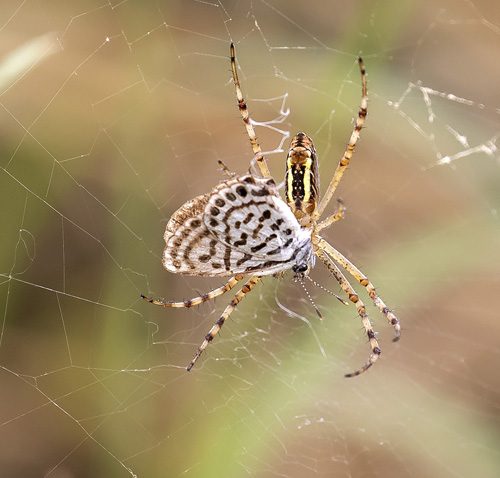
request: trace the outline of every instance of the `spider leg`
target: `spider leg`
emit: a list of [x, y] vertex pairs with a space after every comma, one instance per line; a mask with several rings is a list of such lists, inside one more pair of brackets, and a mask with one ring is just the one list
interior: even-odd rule
[[237, 283], [243, 279], [243, 276], [236, 276], [228, 280], [228, 282], [224, 285], [207, 293], [202, 295], [185, 301], [175, 302], [169, 302], [161, 300], [155, 300], [142, 295], [141, 296], [142, 299], [153, 304], [165, 307], [184, 308], [189, 308], [195, 306], [219, 296], [232, 289]]
[[205, 349], [222, 327], [227, 319], [246, 294], [250, 292], [261, 279], [261, 276], [254, 276], [243, 285], [241, 290], [237, 293], [219, 318], [212, 327], [205, 337], [205, 339], [197, 351], [187, 368], [187, 371], [190, 371]]
[[233, 179], [236, 175], [237, 174], [231, 171], [230, 171], [226, 164], [221, 160], [218, 160], [218, 163], [224, 173], [231, 179]]
[[367, 370], [376, 362], [381, 352], [375, 333], [363, 303], [359, 298], [355, 291], [340, 270], [327, 254], [323, 250], [319, 250], [316, 254], [319, 258], [326, 266], [330, 272], [336, 279], [339, 283], [341, 287], [346, 293], [349, 299], [355, 304], [362, 321], [363, 326], [365, 330], [371, 346], [372, 352], [367, 362], [359, 369], [344, 376], [348, 378], [359, 375]]
[[238, 103], [238, 107], [246, 128], [252, 147], [254, 155], [260, 170], [263, 177], [267, 178], [271, 176], [266, 160], [263, 155], [257, 140], [256, 135], [251, 122], [246, 102], [243, 97], [237, 73], [235, 53], [235, 48], [232, 42], [230, 46], [231, 67]]
[[329, 227], [335, 222], [344, 218], [345, 214], [346, 207], [345, 207], [341, 198], [337, 198], [337, 209], [335, 213], [327, 218], [323, 221], [321, 223], [317, 224], [314, 230], [316, 234], [321, 230]]
[[317, 246], [333, 260], [339, 264], [357, 280], [360, 284], [364, 286], [373, 302], [386, 317], [389, 322], [394, 328], [395, 334], [393, 341], [399, 340], [401, 331], [400, 328], [400, 324], [398, 319], [377, 294], [374, 286], [364, 274], [360, 270], [338, 251], [325, 241], [324, 239], [320, 238]]
[[352, 156], [367, 114], [367, 97], [366, 74], [363, 62], [361, 58], [358, 59], [361, 74], [362, 86], [362, 95], [361, 104], [354, 128], [344, 154], [337, 167], [333, 177], [327, 190], [316, 210], [313, 215], [316, 220], [321, 216], [333, 196], [338, 185], [348, 165]]

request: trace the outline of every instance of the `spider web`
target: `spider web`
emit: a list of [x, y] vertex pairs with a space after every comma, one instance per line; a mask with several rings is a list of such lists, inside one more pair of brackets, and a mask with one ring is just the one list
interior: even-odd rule
[[[0, 369], [1, 373], [0, 466], [4, 477], [114, 476], [391, 477], [494, 477], [500, 469], [498, 312], [495, 304], [500, 282], [498, 209], [500, 200], [498, 57], [500, 53], [500, 10], [494, 1], [335, 2], [262, 1], [60, 2], [6, 0], [1, 11], [0, 109], [1, 125], [0, 191], [2, 206]], [[402, 341], [392, 344], [392, 330], [353, 281], [373, 320], [382, 348], [381, 360], [367, 373], [348, 381], [342, 376], [362, 365], [370, 351], [354, 306], [345, 307], [321, 289], [306, 283], [325, 320], [319, 321], [303, 289], [290, 278], [267, 278], [243, 301], [190, 374], [184, 370], [203, 337], [230, 299], [229, 295], [191, 310], [166, 310], [140, 301], [140, 293], [173, 300], [187, 299], [221, 285], [221, 281], [172, 275], [162, 269], [163, 230], [170, 215], [184, 202], [211, 189], [223, 176], [216, 163], [220, 158], [238, 175], [247, 172], [253, 155], [236, 105], [228, 58], [230, 40], [235, 42], [243, 90], [274, 177], [283, 178], [285, 152], [290, 136], [303, 130], [315, 139], [324, 189], [349, 137], [361, 96], [356, 56], [362, 53], [368, 74], [368, 118], [352, 162], [338, 190], [348, 208], [346, 218], [323, 235], [371, 278], [379, 293], [402, 321]], [[341, 296], [338, 286], [318, 264], [311, 277]]]

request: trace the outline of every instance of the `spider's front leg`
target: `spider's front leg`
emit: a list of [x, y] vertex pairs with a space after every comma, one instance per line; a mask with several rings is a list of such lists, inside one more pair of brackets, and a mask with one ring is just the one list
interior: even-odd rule
[[316, 225], [314, 231], [316, 234], [320, 231], [329, 227], [335, 222], [344, 218], [345, 214], [346, 208], [341, 198], [337, 198], [337, 208], [334, 214], [330, 216], [320, 223]]
[[231, 67], [238, 103], [238, 107], [246, 128], [252, 147], [255, 159], [264, 178], [269, 178], [271, 175], [265, 158], [257, 141], [256, 135], [251, 122], [245, 99], [243, 97], [237, 72], [235, 52], [235, 48], [233, 43], [230, 43], [230, 49]]
[[361, 75], [362, 89], [362, 95], [360, 109], [356, 120], [355, 125], [343, 156], [338, 164], [333, 177], [323, 198], [314, 212], [313, 217], [315, 221], [322, 215], [326, 207], [334, 195], [336, 189], [343, 175], [349, 164], [353, 154], [355, 146], [358, 140], [367, 115], [367, 95], [366, 74], [364, 65], [362, 59], [358, 57], [358, 61]]

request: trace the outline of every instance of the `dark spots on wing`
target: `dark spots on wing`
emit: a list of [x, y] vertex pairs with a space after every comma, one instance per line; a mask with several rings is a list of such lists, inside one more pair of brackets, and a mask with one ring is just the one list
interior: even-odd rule
[[262, 188], [258, 189], [253, 189], [251, 192], [252, 196], [258, 197], [262, 197], [267, 196], [271, 193], [269, 191], [267, 188]]
[[201, 226], [201, 220], [199, 219], [193, 219], [190, 223], [190, 227], [195, 228], [197, 228]]
[[240, 240], [234, 242], [233, 246], [237, 247], [246, 245], [247, 243], [248, 234], [244, 233], [242, 233], [240, 237]]
[[263, 242], [257, 245], [252, 247], [251, 250], [254, 253], [259, 251], [265, 247], [267, 246], [266, 242]]
[[217, 240], [211, 240], [209, 244], [209, 252], [210, 256], [215, 256], [216, 252], [216, 250]]
[[279, 261], [273, 260], [251, 266], [246, 268], [244, 272], [251, 272], [257, 270], [263, 270], [267, 269], [276, 265], [282, 264], [285, 262], [290, 262], [294, 260], [299, 252], [299, 249], [297, 248], [292, 255], [292, 256], [285, 261]]
[[259, 233], [264, 226], [265, 225], [261, 222], [254, 230], [252, 234], [253, 239], [255, 239], [257, 238]]
[[238, 229], [241, 227], [241, 221], [236, 221], [234, 225], [235, 228]]
[[184, 258], [187, 259], [189, 258], [189, 255], [192, 249], [192, 247], [191, 245], [187, 245], [184, 250], [183, 255]]
[[236, 188], [236, 193], [242, 197], [246, 197], [248, 193], [247, 189], [243, 186], [241, 185]]
[[215, 205], [222, 208], [223, 207], [225, 206], [226, 202], [221, 198], [217, 198], [215, 201]]
[[[229, 271], [231, 268], [230, 257], [231, 259], [231, 249], [230, 247], [226, 247], [225, 249], [224, 260], [224, 265], [226, 270]], [[229, 243], [229, 238], [226, 238], [226, 242]]]
[[254, 216], [254, 214], [252, 213], [248, 213], [246, 217], [243, 222], [243, 224], [247, 224], [251, 221]]
[[222, 268], [222, 264], [220, 263], [218, 263], [212, 262], [212, 268], [217, 270]]
[[269, 256], [277, 254], [281, 252], [282, 252], [283, 249], [289, 247], [292, 242], [293, 242], [293, 238], [290, 238], [281, 246], [274, 249], [266, 252], [266, 255], [270, 255]]
[[265, 210], [262, 214], [260, 218], [259, 217], [259, 222], [261, 223], [271, 218], [271, 211], [269, 210]]
[[212, 218], [211, 218], [209, 222], [209, 224], [212, 228], [216, 228], [219, 224], [219, 223], [216, 219]]
[[281, 263], [277, 261], [267, 261], [267, 262], [259, 264], [252, 266], [247, 267], [245, 270], [245, 272], [251, 272], [257, 270], [262, 270], [270, 267], [273, 265]]
[[210, 210], [211, 215], [216, 216], [220, 214], [220, 209], [214, 206], [212, 206]]
[[231, 201], [235, 201], [236, 200], [236, 196], [231, 192], [228, 192], [227, 194], [226, 192], [226, 196], [227, 200]]
[[[198, 262], [207, 263], [216, 253], [216, 246], [219, 242], [215, 239], [211, 239], [208, 252], [205, 245], [205, 250], [199, 251], [200, 243], [211, 234], [209, 230], [203, 226], [202, 220], [198, 218], [194, 218], [188, 223], [195, 227], [202, 228], [197, 231], [184, 227], [167, 245], [167, 249], [165, 253], [166, 257], [170, 257], [173, 267], [178, 270], [185, 270], [196, 271]], [[198, 251], [195, 257], [191, 257], [195, 251]], [[186, 240], [186, 236], [190, 236], [190, 240]]]
[[247, 261], [253, 258], [251, 254], [245, 254], [244, 256], [237, 261], [236, 265], [239, 266], [240, 266]]
[[275, 185], [275, 183], [274, 179], [271, 178], [266, 181], [266, 185], [270, 187], [274, 187]]

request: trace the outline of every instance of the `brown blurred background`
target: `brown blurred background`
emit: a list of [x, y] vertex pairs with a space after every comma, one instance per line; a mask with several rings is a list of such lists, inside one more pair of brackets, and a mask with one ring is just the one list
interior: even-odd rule
[[[499, 109], [500, 7], [494, 1], [343, 1], [145, 2], [6, 2], [1, 6], [0, 89], [1, 306], [0, 359], [0, 468], [4, 477], [224, 477], [445, 477], [498, 476], [500, 471], [499, 398], [500, 321], [496, 302], [500, 292], [500, 164], [496, 138], [500, 133]], [[360, 102], [360, 78], [355, 58], [362, 53], [368, 74], [369, 113], [355, 156], [338, 190], [348, 208], [346, 218], [323, 235], [368, 275], [383, 298], [399, 317], [403, 328], [401, 342], [391, 343], [392, 331], [361, 288], [356, 286], [373, 319], [382, 348], [381, 360], [367, 374], [348, 380], [342, 377], [365, 362], [370, 351], [354, 307], [345, 307], [319, 288], [308, 286], [325, 319], [321, 323], [299, 285], [290, 277], [266, 280], [245, 299], [189, 375], [184, 369], [204, 336], [230, 299], [229, 295], [191, 310], [165, 310], [140, 301], [140, 293], [172, 300], [186, 299], [221, 285], [223, 280], [177, 277], [162, 269], [163, 234], [167, 219], [184, 202], [211, 189], [223, 176], [216, 163], [220, 158], [236, 173], [246, 173], [253, 155], [236, 104], [228, 57], [230, 40], [236, 44], [240, 78], [253, 120], [265, 123], [279, 118], [282, 105], [290, 110], [282, 123], [255, 127], [275, 178], [282, 181], [285, 152], [277, 152], [285, 134], [304, 130], [313, 137], [320, 159], [322, 184], [325, 188], [348, 140]], [[318, 263], [311, 277], [339, 295], [339, 286]]]

